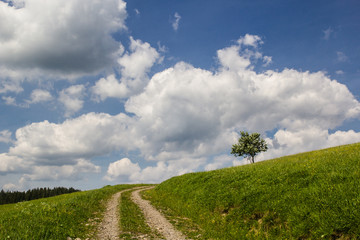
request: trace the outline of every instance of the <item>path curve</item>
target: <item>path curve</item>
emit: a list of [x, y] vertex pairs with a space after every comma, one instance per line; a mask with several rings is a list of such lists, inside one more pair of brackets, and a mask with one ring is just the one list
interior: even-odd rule
[[120, 201], [120, 197], [122, 193], [136, 189], [141, 189], [145, 187], [136, 187], [134, 188], [126, 189], [121, 191], [114, 194], [108, 202], [107, 205], [103, 220], [99, 226], [98, 231], [97, 238], [103, 240], [116, 240], [120, 239], [119, 236], [120, 232], [119, 231], [119, 213], [118, 208]]
[[180, 231], [176, 230], [170, 222], [158, 211], [151, 205], [149, 201], [142, 199], [139, 193], [141, 191], [151, 189], [155, 187], [153, 186], [151, 187], [145, 188], [133, 191], [131, 197], [131, 198], [135, 204], [136, 203], [140, 208], [143, 212], [146, 220], [149, 226], [153, 229], [155, 229], [162, 234], [165, 238], [165, 239], [172, 240], [179, 240], [186, 239], [186, 235], [185, 237]]

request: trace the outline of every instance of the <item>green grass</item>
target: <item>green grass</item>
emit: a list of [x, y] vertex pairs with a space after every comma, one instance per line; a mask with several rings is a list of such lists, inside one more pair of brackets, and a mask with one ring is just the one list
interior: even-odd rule
[[356, 239], [360, 239], [360, 144], [353, 144], [323, 150], [294, 155], [248, 165], [207, 172], [193, 173], [169, 179], [146, 194], [153, 204], [162, 209], [170, 209], [172, 213], [184, 219], [188, 218], [200, 227], [201, 239]]
[[143, 214], [140, 209], [131, 199], [131, 195], [132, 191], [122, 193], [121, 197], [120, 212], [120, 221], [119, 221], [121, 233], [120, 238], [123, 239], [139, 239], [143, 237], [155, 239], [160, 239], [161, 235], [159, 233], [152, 231], [146, 222]]
[[96, 230], [96, 225], [101, 221], [102, 215], [105, 209], [105, 203], [113, 194], [124, 189], [132, 188], [140, 185], [118, 185], [114, 186], [107, 186], [103, 188], [95, 190], [66, 194], [54, 197], [13, 204], [0, 205], [0, 240], [7, 239], [66, 239], [68, 236], [74, 239], [78, 237], [82, 239], [95, 236]]

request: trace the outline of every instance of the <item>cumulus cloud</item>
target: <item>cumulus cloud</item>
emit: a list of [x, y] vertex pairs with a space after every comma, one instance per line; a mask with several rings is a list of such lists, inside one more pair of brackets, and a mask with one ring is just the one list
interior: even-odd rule
[[114, 116], [102, 113], [90, 113], [74, 119], [70, 119], [60, 124], [51, 123], [47, 121], [37, 123], [33, 123], [24, 127], [20, 128], [16, 131], [16, 140], [13, 147], [10, 148], [9, 153], [12, 155], [36, 162], [40, 164], [55, 165], [74, 164], [80, 158], [88, 159], [97, 156], [103, 155], [120, 148], [127, 149], [131, 149], [133, 145], [127, 136], [127, 126], [131, 124], [131, 120], [128, 116], [121, 114]]
[[345, 144], [350, 144], [356, 142], [360, 142], [360, 133], [358, 133], [352, 130], [348, 130], [350, 131], [336, 131], [335, 133], [331, 134], [328, 135], [327, 140], [325, 147], [331, 147], [340, 145]]
[[51, 166], [43, 165], [45, 166], [40, 165], [32, 166], [32, 172], [23, 176], [27, 181], [51, 181], [64, 179], [68, 179], [78, 180], [80, 176], [78, 175], [81, 173], [91, 173], [89, 172], [100, 173], [100, 167], [95, 165], [89, 161], [84, 159], [78, 159], [75, 164], [58, 166]]
[[19, 173], [23, 173], [18, 182], [19, 183], [7, 183], [2, 186], [2, 189], [7, 190], [17, 190], [19, 191], [24, 190], [30, 187], [32, 181], [58, 181], [66, 179], [67, 180], [81, 180], [82, 178], [81, 174], [86, 173], [100, 173], [100, 167], [95, 165], [88, 160], [82, 159], [78, 159], [75, 164], [67, 164], [59, 166], [54, 166], [34, 164], [33, 162], [30, 162], [17, 157], [0, 154], [0, 174]]
[[195, 171], [200, 165], [205, 163], [206, 159], [204, 158], [192, 159], [188, 158], [184, 158], [180, 160], [164, 162], [158, 162], [155, 166], [151, 166], [141, 169], [137, 163], [133, 163], [130, 159], [126, 158], [117, 161], [109, 164], [106, 176], [103, 178], [109, 181], [113, 181], [117, 180], [122, 179], [129, 182], [136, 183], [158, 183], [167, 179], [173, 176], [181, 175], [187, 173]]
[[[158, 182], [172, 176], [198, 170], [210, 170], [220, 167], [243, 164], [245, 160], [238, 160], [220, 155], [230, 151], [231, 145], [237, 141], [239, 130], [256, 131], [264, 134], [268, 131], [275, 131], [275, 135], [267, 138], [270, 147], [269, 151], [259, 156], [261, 159], [347, 143], [359, 141], [359, 133], [352, 131], [331, 133], [328, 131], [339, 126], [346, 120], [360, 117], [360, 104], [350, 92], [346, 86], [330, 78], [323, 72], [312, 72], [287, 69], [276, 71], [256, 72], [253, 67], [256, 61], [264, 58], [258, 49], [262, 41], [260, 37], [250, 35], [241, 38], [233, 45], [218, 51], [219, 68], [214, 71], [197, 68], [185, 62], [180, 62], [171, 67], [153, 75], [141, 93], [130, 97], [126, 102], [125, 107], [127, 114], [122, 113], [117, 115], [91, 113], [57, 124], [46, 121], [31, 124], [17, 130], [14, 146], [10, 148], [9, 155], [37, 163], [44, 166], [52, 166], [77, 165], [79, 159], [88, 159], [110, 153], [115, 150], [123, 152], [139, 151], [139, 156], [156, 164], [144, 168], [128, 159], [122, 159], [109, 165], [105, 179], [110, 180], [126, 179], [130, 182]], [[135, 71], [128, 70], [125, 75], [136, 78]], [[137, 69], [147, 69], [151, 65], [141, 64]], [[116, 82], [115, 76], [107, 79]]]
[[23, 177], [21, 177], [18, 182], [17, 184], [11, 183], [7, 183], [2, 186], [2, 189], [6, 191], [22, 191], [26, 189], [29, 185], [27, 180]]
[[63, 104], [65, 108], [65, 116], [68, 117], [82, 109], [84, 102], [83, 97], [84, 99], [85, 90], [85, 86], [83, 85], [74, 85], [61, 91], [59, 95], [59, 102]]
[[149, 79], [147, 75], [151, 68], [160, 57], [159, 53], [147, 43], [140, 40], [135, 40], [130, 36], [130, 52], [127, 52], [117, 60], [121, 76], [120, 80], [116, 79], [115, 75], [113, 74], [99, 80], [92, 88], [95, 97], [104, 100], [109, 97], [121, 98], [125, 98], [138, 93], [145, 87]]
[[260, 59], [264, 62], [264, 66], [270, 65], [272, 58], [268, 56], [263, 56], [261, 52], [258, 51], [259, 46], [264, 43], [259, 36], [255, 35], [246, 34], [245, 36], [241, 37], [237, 40], [237, 44], [217, 51], [217, 57], [222, 67], [227, 70], [240, 70], [248, 68], [253, 69], [252, 61]]
[[45, 73], [55, 76], [69, 77], [96, 72], [111, 65], [117, 57], [120, 44], [113, 39], [111, 34], [122, 29], [126, 29], [125, 23], [126, 15], [126, 3], [121, 0], [107, 0], [103, 1], [87, 0], [64, 1], [58, 0], [49, 1], [39, 0], [25, 0], [18, 4], [21, 1], [0, 2], [0, 68], [12, 69], [22, 76], [29, 78], [32, 74]]
[[109, 76], [102, 78], [96, 82], [95, 86], [92, 87], [92, 91], [94, 95], [95, 99], [103, 101], [107, 98], [122, 98], [127, 95], [128, 91], [127, 86], [123, 84], [116, 78], [114, 74], [109, 75]]
[[258, 47], [259, 44], [263, 44], [263, 42], [260, 37], [256, 35], [247, 34], [243, 37], [240, 37], [237, 41], [239, 45], [250, 46], [254, 47]]
[[105, 177], [106, 180], [112, 181], [119, 177], [120, 176], [131, 176], [132, 174], [140, 172], [141, 169], [140, 168], [138, 164], [139, 163], [132, 163], [130, 159], [126, 158], [124, 158], [122, 159], [117, 161], [110, 164], [108, 168], [107, 173]]
[[333, 133], [329, 133], [327, 129], [322, 128], [320, 126], [294, 130], [280, 130], [276, 132], [273, 139], [265, 139], [269, 145], [269, 150], [265, 153], [261, 153], [259, 160], [263, 159], [267, 159], [301, 152], [314, 150], [331, 147], [358, 142], [360, 142], [360, 133], [357, 133], [352, 130], [346, 131], [337, 131]]
[[0, 153], [0, 175], [12, 173], [19, 173], [28, 171], [28, 165], [26, 165], [22, 159], [16, 156], [12, 156], [6, 153], [2, 153], [1, 155]]
[[43, 102], [46, 102], [52, 100], [53, 98], [50, 92], [45, 90], [39, 89], [34, 89], [31, 94], [30, 99], [28, 102], [32, 104]]
[[215, 170], [221, 168], [231, 165], [234, 166], [240, 165], [239, 160], [238, 160], [233, 156], [232, 156], [224, 154], [212, 158], [214, 159], [209, 163], [205, 165], [204, 169], [207, 171]]
[[241, 45], [235, 45], [218, 51], [218, 56], [221, 65], [218, 71], [212, 72], [194, 67], [186, 63], [181, 62], [172, 67], [154, 75], [143, 93], [129, 99], [125, 106], [127, 111], [133, 113], [139, 117], [136, 130], [142, 135], [143, 143], [141, 149], [147, 159], [162, 160], [173, 159], [180, 155], [193, 157], [208, 156], [226, 150], [236, 138], [236, 130], [259, 131], [263, 133], [276, 128], [282, 128], [292, 131], [314, 127], [326, 130], [339, 126], [345, 119], [359, 117], [359, 103], [349, 91], [346, 86], [328, 78], [323, 72], [302, 72], [291, 69], [285, 69], [281, 72], [269, 71], [262, 73], [257, 73], [251, 69], [251, 59], [242, 55], [243, 42], [250, 46], [256, 45], [255, 40], [260, 41], [255, 36], [249, 40], [240, 39]]

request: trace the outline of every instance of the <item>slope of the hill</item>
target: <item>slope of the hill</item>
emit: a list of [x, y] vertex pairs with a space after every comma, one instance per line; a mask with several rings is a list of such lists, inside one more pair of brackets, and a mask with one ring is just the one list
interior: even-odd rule
[[162, 209], [171, 209], [172, 213], [191, 220], [203, 229], [201, 239], [291, 239], [360, 239], [360, 143], [321, 150], [299, 154], [243, 166], [228, 168], [214, 171], [188, 174], [172, 178], [162, 183], [153, 190], [147, 194], [153, 204]]
[[92, 238], [96, 232], [96, 228], [100, 221], [105, 210], [107, 200], [115, 193], [125, 189], [133, 188], [141, 185], [117, 185], [113, 186], [107, 186], [100, 189], [73, 193], [47, 198], [12, 204], [0, 205], [0, 239], [66, 239], [69, 237], [73, 239], [80, 237], [81, 239]]

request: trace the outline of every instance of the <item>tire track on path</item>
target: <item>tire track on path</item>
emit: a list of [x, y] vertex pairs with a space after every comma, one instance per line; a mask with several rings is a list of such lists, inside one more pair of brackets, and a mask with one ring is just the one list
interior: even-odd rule
[[116, 240], [120, 239], [119, 236], [120, 233], [119, 228], [119, 219], [120, 219], [118, 207], [120, 203], [120, 197], [122, 193], [138, 189], [143, 189], [148, 187], [136, 187], [128, 189], [115, 193], [107, 203], [107, 205], [103, 220], [99, 226], [98, 230], [97, 239], [106, 240]]
[[151, 189], [155, 187], [153, 185], [152, 187], [148, 187], [136, 190], [132, 192], [131, 198], [140, 208], [143, 212], [146, 220], [148, 224], [151, 228], [156, 230], [162, 234], [165, 238], [165, 239], [172, 240], [178, 240], [187, 239], [185, 235], [183, 235], [180, 231], [176, 230], [172, 224], [157, 210], [151, 205], [149, 201], [142, 199], [139, 193], [141, 191]]

